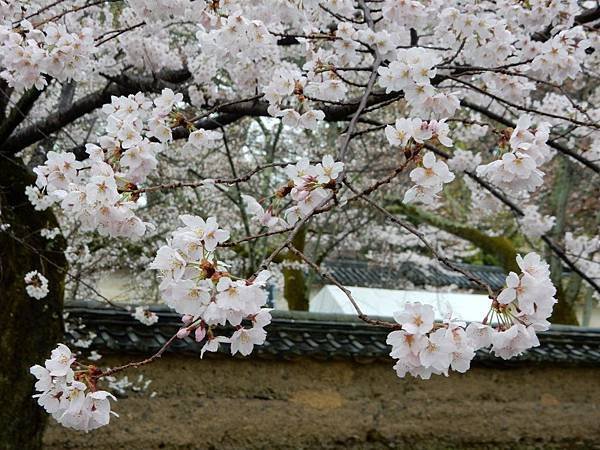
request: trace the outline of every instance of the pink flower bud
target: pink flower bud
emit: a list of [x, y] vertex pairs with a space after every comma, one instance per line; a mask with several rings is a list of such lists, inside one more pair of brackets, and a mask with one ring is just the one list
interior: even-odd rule
[[180, 339], [182, 339], [186, 337], [190, 334], [190, 331], [186, 328], [181, 328], [177, 333], [177, 337]]
[[201, 326], [197, 328], [196, 329], [194, 335], [196, 341], [199, 342], [200, 342], [205, 338], [206, 334], [206, 329]]
[[183, 315], [181, 319], [182, 321], [185, 325], [189, 325], [193, 320], [193, 316], [191, 315], [185, 314], [187, 315]]

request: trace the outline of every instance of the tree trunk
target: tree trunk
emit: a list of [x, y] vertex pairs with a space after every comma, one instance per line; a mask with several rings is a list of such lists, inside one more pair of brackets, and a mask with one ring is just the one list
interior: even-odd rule
[[[307, 311], [309, 308], [309, 301], [305, 277], [305, 274], [302, 268], [286, 268], [282, 270], [284, 278], [284, 297], [287, 301], [290, 310], [300, 310]], [[302, 252], [304, 251], [306, 232], [305, 227], [302, 227], [293, 239], [292, 244], [295, 248]], [[284, 262], [301, 263], [303, 259], [291, 252], [288, 252], [284, 258]]]
[[[556, 220], [555, 224], [551, 232], [553, 239], [557, 242], [563, 242], [567, 218], [567, 210], [571, 191], [572, 179], [572, 164], [564, 157], [559, 159], [558, 163], [558, 167], [552, 193], [551, 202]], [[548, 250], [548, 255], [551, 273], [551, 278], [557, 290], [557, 296], [558, 302], [555, 306], [549, 322], [558, 324], [579, 325], [574, 308], [576, 299], [577, 291], [573, 294], [572, 289], [565, 289], [563, 284], [565, 280], [562, 262], [552, 251]]]
[[[32, 397], [35, 378], [29, 374], [29, 367], [35, 364], [43, 364], [56, 344], [63, 340], [63, 324], [62, 313], [65, 277], [67, 264], [64, 253], [65, 245], [64, 239], [58, 237], [53, 240], [47, 240], [40, 235], [40, 229], [57, 227], [56, 218], [50, 210], [41, 212], [35, 211], [25, 194], [25, 187], [34, 183], [34, 176], [23, 164], [22, 160], [0, 157], [0, 222], [11, 226], [5, 231], [0, 231], [0, 354], [0, 397], [2, 404], [0, 411], [0, 449], [38, 449], [42, 447], [42, 437], [47, 417], [45, 412]], [[27, 272], [37, 270], [49, 280], [49, 292], [46, 298], [39, 300], [29, 297], [25, 290], [24, 278]]]
[[563, 288], [559, 280], [554, 282], [557, 292], [556, 297], [558, 301], [554, 307], [551, 318], [548, 320], [552, 323], [556, 324], [579, 325], [578, 320], [573, 306], [570, 301], [569, 297]]

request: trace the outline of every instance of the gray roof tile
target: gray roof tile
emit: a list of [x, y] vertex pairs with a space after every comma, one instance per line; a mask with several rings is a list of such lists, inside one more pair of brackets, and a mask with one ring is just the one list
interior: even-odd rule
[[[393, 289], [403, 288], [410, 284], [416, 286], [433, 286], [442, 287], [454, 285], [462, 289], [479, 289], [479, 287], [462, 274], [453, 272], [442, 271], [434, 266], [420, 267], [411, 262], [405, 262], [395, 265], [381, 265], [365, 261], [347, 260], [332, 260], [324, 262], [323, 266], [332, 276], [346, 286], [354, 286], [378, 288]], [[468, 271], [497, 290], [503, 287], [506, 275], [502, 268], [491, 266], [471, 265], [459, 263], [454, 263], [459, 267]]]
[[[255, 356], [272, 359], [277, 358], [290, 359], [296, 356], [305, 356], [323, 359], [363, 358], [389, 359], [389, 348], [385, 343], [387, 330], [366, 324], [351, 316], [294, 312], [273, 311], [273, 321], [267, 328], [268, 335], [265, 345], [256, 348]], [[70, 320], [81, 320], [87, 330], [97, 333], [91, 348], [104, 352], [143, 353], [147, 355], [158, 350], [181, 326], [179, 315], [163, 307], [152, 308], [159, 316], [158, 323], [149, 327], [138, 322], [127, 312], [101, 306], [96, 303], [66, 305]], [[510, 365], [522, 362], [538, 362], [580, 364], [600, 366], [600, 329], [554, 326], [549, 331], [538, 334], [541, 345], [510, 361], [504, 361], [495, 357], [485, 348], [477, 352], [476, 362], [488, 365]], [[175, 341], [169, 351], [198, 355], [202, 346], [189, 338]], [[67, 333], [67, 340], [74, 341], [82, 336], [76, 329]], [[228, 352], [227, 346], [222, 346], [221, 352]]]

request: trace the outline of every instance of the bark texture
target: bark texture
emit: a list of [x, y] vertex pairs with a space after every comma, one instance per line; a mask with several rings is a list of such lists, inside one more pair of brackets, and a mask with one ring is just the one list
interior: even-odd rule
[[[62, 239], [47, 240], [40, 235], [40, 229], [57, 227], [56, 219], [50, 210], [41, 212], [35, 211], [25, 194], [25, 187], [34, 182], [34, 177], [19, 158], [0, 157], [0, 220], [11, 225], [9, 229], [0, 233], [0, 305], [2, 312], [0, 316], [0, 397], [2, 404], [0, 411], [0, 450], [17, 450], [38, 449], [42, 447], [42, 436], [48, 416], [32, 397], [35, 378], [29, 374], [29, 367], [35, 364], [43, 363], [56, 343], [62, 339], [63, 329], [62, 312], [66, 266], [66, 260], [64, 255], [65, 243]], [[40, 301], [29, 297], [25, 290], [24, 275], [31, 270], [37, 270], [49, 280], [49, 295]]]

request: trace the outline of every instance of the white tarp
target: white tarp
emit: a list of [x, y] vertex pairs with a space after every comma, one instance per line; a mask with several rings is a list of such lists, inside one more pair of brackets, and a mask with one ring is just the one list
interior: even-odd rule
[[[436, 315], [436, 321], [444, 318], [447, 312], [451, 309], [453, 318], [461, 319], [467, 321], [481, 321], [490, 309], [490, 299], [485, 295], [477, 294], [397, 290], [380, 289], [361, 287], [347, 287], [363, 312], [368, 315], [375, 316], [392, 316], [394, 312], [401, 310], [406, 302], [419, 302], [432, 305]], [[316, 312], [346, 314], [356, 314], [355, 310], [347, 296], [338, 287], [331, 285], [326, 285], [316, 294], [310, 302], [310, 312]]]

